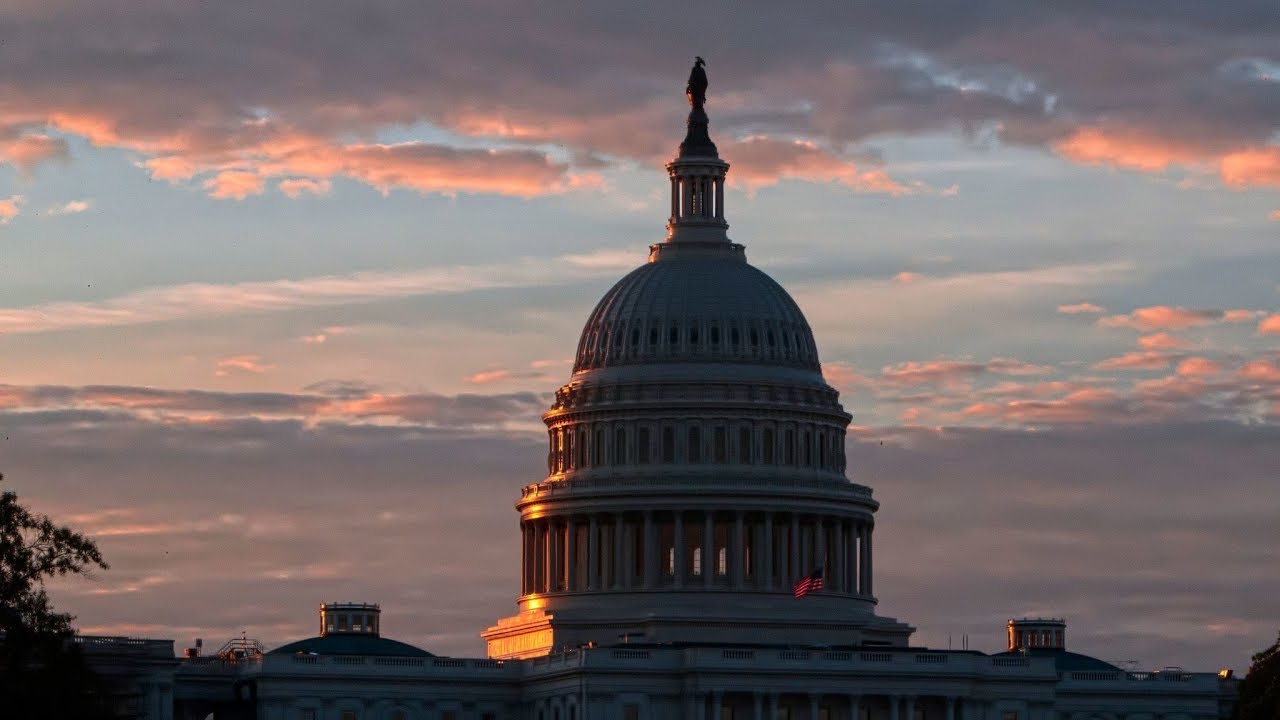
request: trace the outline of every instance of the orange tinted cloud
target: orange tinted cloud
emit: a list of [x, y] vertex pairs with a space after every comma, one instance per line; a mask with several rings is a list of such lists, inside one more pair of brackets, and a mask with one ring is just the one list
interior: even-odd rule
[[58, 159], [66, 159], [68, 155], [67, 143], [63, 140], [40, 134], [24, 135], [7, 142], [0, 138], [0, 163], [10, 163], [27, 173], [43, 162]]
[[224, 171], [207, 180], [203, 184], [212, 198], [241, 200], [250, 195], [258, 195], [263, 192], [264, 184], [264, 178], [252, 172], [240, 171]]
[[294, 199], [298, 198], [305, 194], [316, 195], [326, 195], [331, 189], [331, 182], [326, 179], [317, 180], [305, 178], [292, 178], [283, 180], [278, 183], [278, 188], [287, 196]]
[[1229, 154], [1221, 159], [1220, 170], [1223, 181], [1229, 186], [1237, 188], [1253, 186], [1280, 186], [1280, 147], [1267, 147], [1265, 148], [1255, 148]]
[[1128, 131], [1104, 131], [1099, 128], [1084, 127], [1076, 130], [1066, 138], [1057, 142], [1054, 146], [1055, 151], [1073, 161], [1086, 164], [1102, 164], [1149, 172], [1163, 171], [1172, 165], [1194, 163], [1201, 159], [1199, 153], [1187, 147], [1182, 147], [1159, 138]]
[[0, 199], [0, 224], [6, 224], [19, 214], [19, 205], [23, 203], [24, 199], [22, 195], [14, 195], [7, 198]]
[[911, 272], [903, 271], [894, 276], [894, 281], [901, 284], [909, 284], [919, 279], [921, 275]]
[[1246, 362], [1237, 370], [1237, 374], [1240, 378], [1256, 382], [1280, 384], [1280, 366], [1273, 360], [1260, 359]]
[[272, 369], [273, 365], [263, 363], [261, 356], [254, 354], [246, 354], [226, 357], [219, 359], [216, 364], [215, 376], [223, 377], [238, 372], [260, 374]]
[[1280, 334], [1280, 313], [1276, 313], [1262, 320], [1259, 324], [1257, 330], [1261, 334]]
[[1099, 325], [1105, 327], [1123, 327], [1146, 331], [1161, 329], [1178, 329], [1207, 324], [1224, 318], [1224, 312], [1216, 310], [1190, 310], [1182, 307], [1152, 306], [1136, 309], [1126, 315], [1116, 315], [1103, 318], [1098, 321]]
[[732, 144], [723, 154], [733, 158], [733, 168], [729, 177], [732, 184], [742, 183], [751, 191], [787, 179], [839, 183], [857, 192], [883, 194], [898, 196], [911, 194], [917, 189], [896, 181], [880, 168], [865, 169], [810, 142], [781, 140], [763, 137], [755, 137]]
[[1179, 363], [1176, 369], [1176, 373], [1180, 376], [1189, 377], [1204, 377], [1218, 374], [1222, 369], [1220, 364], [1211, 360], [1200, 357], [1190, 357]]
[[995, 358], [985, 363], [945, 360], [923, 361], [909, 361], [882, 368], [879, 378], [881, 382], [897, 386], [931, 384], [951, 385], [987, 373], [1010, 375], [1028, 375], [1052, 372], [1053, 368], [1031, 364], [1009, 358]]
[[1087, 302], [1081, 302], [1083, 303], [1062, 305], [1058, 306], [1057, 311], [1064, 314], [1091, 314], [1104, 312], [1106, 308]]
[[1176, 358], [1165, 353], [1146, 351], [1130, 352], [1118, 357], [1110, 358], [1094, 364], [1095, 369], [1130, 369], [1149, 370], [1166, 368]]
[[506, 370], [493, 370], [474, 373], [466, 378], [467, 382], [474, 384], [486, 384], [505, 381], [512, 378], [512, 374]]
[[1159, 332], [1142, 336], [1138, 338], [1138, 343], [1141, 348], [1148, 350], [1174, 349], [1187, 347], [1189, 343], [1183, 340], [1170, 335], [1165, 332]]

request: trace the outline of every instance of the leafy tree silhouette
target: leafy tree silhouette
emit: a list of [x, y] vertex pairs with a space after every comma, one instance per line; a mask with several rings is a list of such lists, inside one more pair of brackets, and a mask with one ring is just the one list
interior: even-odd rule
[[100, 678], [89, 668], [73, 638], [72, 615], [54, 611], [44, 586], [48, 579], [69, 575], [89, 575], [92, 570], [109, 568], [93, 541], [43, 515], [33, 513], [20, 503], [15, 492], [0, 493], [0, 696], [3, 700], [3, 717], [18, 720], [81, 718], [89, 720], [114, 717], [108, 693]]
[[1240, 684], [1238, 697], [1233, 713], [1233, 720], [1275, 720], [1280, 717], [1280, 634], [1271, 646], [1252, 656], [1251, 666], [1246, 676]]

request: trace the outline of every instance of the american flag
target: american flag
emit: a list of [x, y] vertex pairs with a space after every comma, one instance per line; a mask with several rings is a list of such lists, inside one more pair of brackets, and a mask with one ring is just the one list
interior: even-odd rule
[[795, 598], [800, 598], [812, 592], [820, 591], [823, 587], [823, 571], [820, 567], [808, 575], [798, 580], [793, 587], [793, 594]]

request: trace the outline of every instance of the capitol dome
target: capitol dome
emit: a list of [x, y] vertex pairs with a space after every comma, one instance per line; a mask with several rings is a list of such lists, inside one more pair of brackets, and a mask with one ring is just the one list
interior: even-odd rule
[[[729, 239], [725, 210], [725, 180], [729, 168], [710, 139], [704, 108], [706, 77], [698, 64], [690, 77], [687, 134], [668, 170], [671, 200], [665, 240], [651, 245], [647, 262], [626, 275], [596, 304], [579, 338], [573, 372], [543, 417], [548, 433], [547, 477], [524, 487], [520, 496], [522, 573], [517, 615], [501, 619], [483, 634], [493, 658], [533, 657], [580, 644], [725, 642], [749, 632], [758, 642], [905, 645], [913, 628], [874, 613], [872, 536], [877, 503], [870, 488], [846, 477], [845, 439], [851, 417], [839, 403], [839, 393], [824, 380], [813, 334], [799, 306], [777, 282], [747, 262], [744, 246]], [[802, 580], [807, 593], [802, 603], [792, 597]]]
[[679, 363], [703, 361], [762, 364], [803, 368], [821, 372], [812, 332], [798, 306], [776, 281], [747, 263], [742, 245], [727, 243], [661, 244], [654, 246], [649, 261], [624, 277], [601, 299], [587, 321], [579, 343], [573, 371], [577, 372], [630, 364]]

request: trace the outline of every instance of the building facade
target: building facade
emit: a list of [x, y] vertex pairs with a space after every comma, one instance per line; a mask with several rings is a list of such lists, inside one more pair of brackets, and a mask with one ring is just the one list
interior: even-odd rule
[[[671, 202], [666, 239], [651, 246], [648, 261], [620, 280], [598, 303], [581, 333], [572, 374], [543, 418], [548, 430], [547, 477], [524, 488], [519, 496], [521, 573], [517, 612], [483, 631], [488, 658], [444, 658], [383, 637], [377, 605], [322, 605], [320, 635], [264, 653], [250, 644], [208, 657], [191, 656], [173, 672], [173, 717], [285, 720], [1214, 720], [1228, 713], [1234, 685], [1215, 673], [1134, 673], [1067, 650], [1062, 619], [1011, 620], [1008, 652], [999, 655], [912, 647], [912, 626], [880, 613], [874, 587], [875, 500], [871, 489], [846, 477], [845, 433], [851, 418], [822, 374], [814, 338], [801, 310], [781, 286], [747, 262], [745, 248], [728, 238], [724, 186], [729, 167], [710, 138], [705, 107], [706, 78], [700, 59], [690, 78], [688, 132], [668, 170]], [[797, 601], [795, 583], [804, 577], [813, 591]]]

